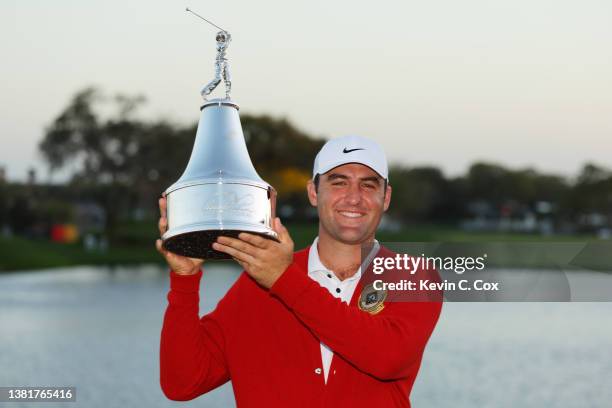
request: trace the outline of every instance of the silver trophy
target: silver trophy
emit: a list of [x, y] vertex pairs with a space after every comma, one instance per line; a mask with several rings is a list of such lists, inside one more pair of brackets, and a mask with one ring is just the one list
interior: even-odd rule
[[[164, 248], [179, 255], [205, 259], [229, 259], [229, 255], [212, 249], [212, 244], [219, 235], [236, 237], [240, 232], [249, 232], [271, 239], [278, 240], [278, 236], [271, 226], [275, 215], [276, 191], [257, 174], [247, 150], [238, 112], [239, 106], [230, 99], [231, 79], [226, 53], [231, 37], [227, 31], [223, 30], [216, 34], [217, 54], [215, 65], [215, 78], [202, 89], [201, 93], [205, 101], [202, 107], [194, 145], [190, 159], [182, 176], [166, 190], [168, 230], [162, 237]], [[222, 80], [227, 90], [224, 98], [206, 99]]]

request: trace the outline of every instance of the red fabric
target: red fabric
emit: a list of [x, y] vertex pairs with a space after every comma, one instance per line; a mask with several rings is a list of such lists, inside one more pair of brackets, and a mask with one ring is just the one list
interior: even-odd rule
[[[160, 379], [163, 392], [171, 400], [190, 400], [231, 380], [238, 408], [259, 407], [410, 407], [409, 395], [420, 365], [424, 349], [440, 314], [441, 302], [386, 302], [383, 310], [375, 315], [360, 310], [357, 305], [363, 282], [359, 283], [348, 306], [307, 276], [308, 248], [294, 254], [294, 261], [269, 291], [261, 287], [244, 272], [210, 314], [199, 317], [199, 283], [203, 272], [185, 277], [170, 271], [169, 304], [165, 314], [161, 337], [160, 358]], [[325, 385], [320, 350], [320, 340], [335, 352], [330, 368], [328, 380]]]

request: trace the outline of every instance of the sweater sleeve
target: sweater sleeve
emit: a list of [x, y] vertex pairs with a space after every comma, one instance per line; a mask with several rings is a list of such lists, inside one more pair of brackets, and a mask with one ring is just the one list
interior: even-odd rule
[[[278, 298], [307, 326], [312, 330], [319, 339], [334, 351], [362, 371], [382, 380], [389, 380], [407, 377], [414, 365], [419, 363], [428, 340], [435, 326], [441, 310], [441, 302], [408, 302], [404, 301], [386, 302], [383, 311], [374, 315], [349, 305], [334, 297], [324, 288], [308, 277], [302, 267], [294, 262], [281, 276], [270, 289], [270, 293]], [[357, 292], [352, 296], [359, 296]]]
[[218, 316], [222, 301], [213, 312], [199, 318], [199, 286], [202, 275], [202, 269], [197, 274], [185, 276], [170, 272], [170, 290], [167, 296], [169, 303], [165, 313], [161, 335], [160, 350], [160, 383], [163, 391], [168, 399], [180, 401], [190, 400], [223, 384], [229, 380], [229, 373], [225, 357], [223, 330], [218, 320]]

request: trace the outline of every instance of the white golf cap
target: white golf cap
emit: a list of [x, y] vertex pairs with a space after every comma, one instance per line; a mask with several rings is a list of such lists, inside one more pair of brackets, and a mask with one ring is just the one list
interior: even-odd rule
[[338, 166], [350, 163], [357, 163], [365, 165], [372, 169], [385, 179], [388, 180], [388, 166], [386, 156], [381, 146], [373, 140], [363, 137], [350, 135], [330, 139], [320, 150], [315, 159], [313, 169], [313, 179], [318, 174], [323, 174]]

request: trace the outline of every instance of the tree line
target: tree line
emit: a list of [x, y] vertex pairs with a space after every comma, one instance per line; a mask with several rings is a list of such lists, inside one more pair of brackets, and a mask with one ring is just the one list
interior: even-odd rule
[[[190, 157], [197, 125], [178, 125], [165, 120], [139, 120], [136, 114], [145, 102], [144, 97], [120, 95], [110, 98], [93, 88], [87, 88], [75, 94], [66, 106], [45, 130], [39, 148], [51, 172], [71, 168], [70, 180], [63, 186], [40, 186], [36, 188], [5, 184], [0, 185], [2, 196], [0, 203], [1, 224], [10, 223], [15, 214], [25, 210], [22, 202], [26, 195], [38, 195], [46, 204], [41, 204], [47, 217], [70, 218], [64, 203], [90, 200], [102, 206], [106, 213], [106, 229], [111, 233], [122, 220], [129, 219], [137, 210], [141, 217], [155, 219], [157, 212], [157, 199], [163, 191], [180, 177]], [[389, 214], [397, 222], [445, 223], [454, 224], [471, 217], [500, 217], [541, 211], [557, 225], [576, 230], [592, 228], [587, 220], [595, 214], [609, 227], [612, 216], [612, 171], [588, 162], [576, 177], [571, 179], [557, 175], [540, 173], [533, 169], [510, 169], [495, 163], [478, 162], [470, 166], [466, 174], [458, 177], [446, 177], [441, 170], [433, 166], [412, 167], [404, 165], [393, 165], [390, 170], [390, 182], [393, 188], [393, 199]], [[249, 154], [260, 176], [278, 190], [278, 207], [289, 220], [313, 220], [315, 215], [307, 200], [304, 183], [310, 178], [314, 157], [326, 139], [315, 137], [297, 129], [288, 119], [241, 114], [241, 121]]]

